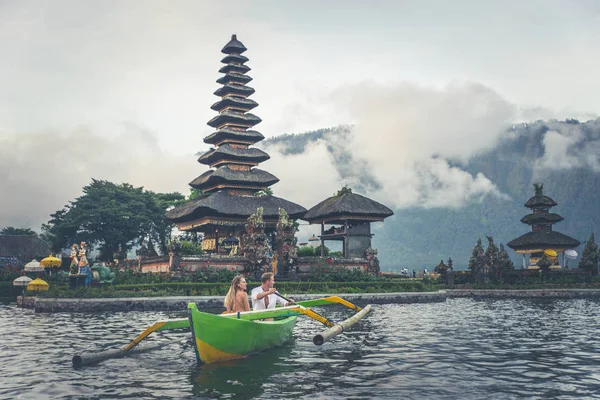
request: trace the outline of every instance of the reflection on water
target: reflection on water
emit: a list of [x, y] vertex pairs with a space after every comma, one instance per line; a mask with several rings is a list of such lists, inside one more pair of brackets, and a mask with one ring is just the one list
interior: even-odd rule
[[[86, 314], [38, 314], [9, 305], [0, 306], [0, 399], [159, 398], [434, 398], [545, 398], [600, 398], [600, 344], [596, 338], [600, 332], [600, 303], [588, 300], [503, 300], [475, 301], [468, 299], [453, 299], [445, 303], [374, 306], [374, 312], [349, 331], [320, 347], [312, 345], [312, 336], [324, 328], [312, 320], [299, 317], [292, 341], [283, 346], [243, 359], [225, 363], [197, 365], [189, 333], [164, 332], [153, 337], [152, 341], [163, 344], [161, 349], [120, 359], [108, 360], [98, 365], [76, 370], [71, 367], [71, 357], [82, 350], [95, 351], [122, 346], [154, 320], [185, 317], [185, 313], [145, 312]], [[334, 320], [341, 320], [349, 316], [346, 310], [327, 308], [322, 311]]]

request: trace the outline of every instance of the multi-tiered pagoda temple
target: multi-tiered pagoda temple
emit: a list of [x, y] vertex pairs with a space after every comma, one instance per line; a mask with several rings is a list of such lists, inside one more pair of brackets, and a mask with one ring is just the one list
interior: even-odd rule
[[251, 146], [265, 138], [262, 134], [251, 129], [262, 120], [249, 112], [259, 105], [249, 97], [256, 91], [246, 84], [253, 79], [246, 73], [251, 70], [246, 64], [248, 58], [241, 54], [248, 50], [234, 35], [221, 51], [227, 55], [220, 61], [225, 64], [219, 71], [225, 75], [216, 81], [223, 86], [213, 93], [221, 98], [211, 108], [219, 113], [207, 123], [217, 130], [204, 138], [204, 142], [215, 146], [197, 159], [199, 163], [207, 165], [210, 169], [193, 180], [189, 185], [201, 191], [202, 196], [167, 212], [166, 216], [170, 221], [175, 222], [180, 230], [200, 232], [204, 232], [203, 249], [209, 251], [218, 251], [220, 242], [227, 237], [239, 237], [244, 229], [248, 217], [262, 207], [264, 220], [268, 229], [274, 229], [278, 219], [278, 208], [284, 209], [293, 220], [302, 217], [306, 211], [302, 206], [267, 194], [267, 188], [279, 181], [274, 175], [256, 167], [262, 162], [270, 158], [266, 152]]
[[[548, 211], [557, 204], [553, 199], [543, 194], [543, 184], [534, 184], [535, 195], [527, 201], [524, 206], [531, 209], [533, 213], [526, 215], [520, 221], [531, 226], [533, 230], [506, 244], [517, 253], [523, 255], [523, 268], [531, 267], [535, 268], [544, 251], [550, 249], [556, 251], [558, 254], [563, 253], [563, 265], [564, 263], [564, 251], [579, 246], [579, 241], [561, 233], [552, 230], [552, 225], [563, 220], [563, 217], [557, 214]], [[526, 255], [529, 255], [529, 263], [527, 266]], [[556, 258], [555, 263], [559, 260]]]

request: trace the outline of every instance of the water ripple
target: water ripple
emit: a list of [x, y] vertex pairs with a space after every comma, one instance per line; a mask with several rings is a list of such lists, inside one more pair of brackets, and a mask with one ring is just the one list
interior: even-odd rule
[[[154, 336], [151, 341], [164, 346], [160, 349], [106, 362], [79, 370], [71, 368], [71, 358], [77, 351], [98, 351], [122, 346], [155, 320], [184, 317], [186, 313], [148, 312], [82, 314], [38, 314], [9, 305], [0, 305], [0, 399], [82, 399], [257, 398], [320, 398], [495, 399], [551, 399], [600, 398], [600, 343], [596, 340], [600, 326], [600, 303], [590, 300], [491, 300], [451, 299], [447, 303], [375, 306], [372, 314], [345, 333], [320, 347], [312, 345], [312, 336], [324, 329], [317, 322], [300, 318], [294, 333], [294, 340], [282, 347], [240, 360], [210, 365], [197, 365], [189, 334], [167, 332]], [[348, 317], [346, 310], [328, 309], [322, 311], [334, 321]]]

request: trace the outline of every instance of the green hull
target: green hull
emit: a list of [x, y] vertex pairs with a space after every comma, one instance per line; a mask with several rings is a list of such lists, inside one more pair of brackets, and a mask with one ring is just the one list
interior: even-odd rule
[[272, 321], [266, 321], [239, 319], [233, 315], [227, 316], [210, 314], [198, 311], [194, 302], [188, 305], [189, 319], [197, 357], [200, 362], [209, 363], [240, 358], [270, 348], [278, 346], [290, 339], [296, 322], [296, 316], [290, 316], [283, 319]]

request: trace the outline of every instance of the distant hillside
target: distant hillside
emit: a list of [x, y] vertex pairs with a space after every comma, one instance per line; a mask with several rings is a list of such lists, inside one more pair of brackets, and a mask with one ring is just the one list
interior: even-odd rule
[[[383, 270], [393, 271], [405, 267], [410, 269], [431, 268], [451, 256], [457, 269], [466, 269], [472, 249], [479, 237], [485, 242], [485, 235], [493, 236], [497, 244], [504, 244], [528, 231], [530, 227], [520, 222], [521, 218], [530, 212], [523, 205], [533, 194], [532, 184], [543, 181], [545, 193], [559, 204], [551, 210], [563, 216], [565, 220], [553, 226], [556, 230], [578, 239], [583, 244], [576, 250], [581, 254], [584, 242], [592, 232], [599, 234], [600, 214], [598, 210], [600, 189], [600, 176], [597, 157], [600, 152], [600, 119], [583, 123], [573, 120], [562, 121], [538, 121], [534, 123], [520, 125], [512, 128], [512, 138], [501, 143], [492, 151], [474, 158], [460, 167], [473, 174], [482, 173], [498, 186], [501, 191], [510, 196], [513, 200], [503, 200], [489, 196], [482, 202], [474, 201], [461, 209], [424, 209], [418, 208], [396, 209], [394, 217], [388, 218], [374, 237], [374, 247], [379, 249], [379, 256]], [[595, 147], [598, 151], [574, 153], [572, 161], [573, 167], [557, 170], [535, 167], [544, 154], [544, 137], [548, 131], [568, 131], [574, 131], [585, 138], [576, 144], [578, 150]], [[310, 141], [325, 140], [333, 154], [333, 144], [353, 133], [349, 125], [301, 134], [284, 135], [266, 140], [262, 145], [266, 147], [277, 144], [289, 153], [302, 153]], [[336, 167], [342, 177], [353, 170], [347, 166], [353, 162], [352, 155], [336, 152]], [[359, 177], [366, 187], [377, 186], [376, 178], [367, 175]], [[507, 248], [517, 267], [521, 265], [521, 258]], [[577, 157], [588, 159], [578, 164]]]

